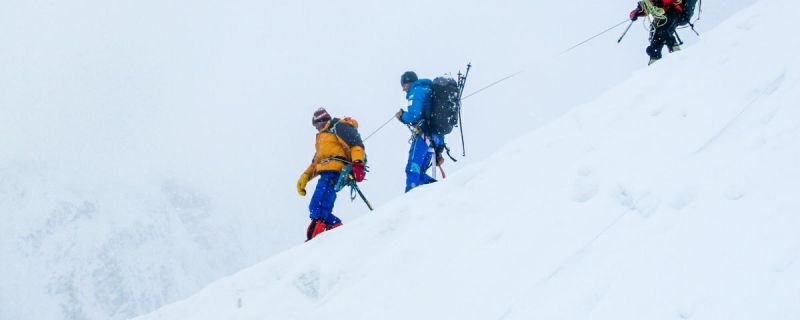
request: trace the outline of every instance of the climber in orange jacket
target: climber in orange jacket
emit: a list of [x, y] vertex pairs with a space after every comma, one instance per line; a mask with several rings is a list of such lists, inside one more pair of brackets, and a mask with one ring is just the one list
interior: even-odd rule
[[313, 115], [312, 124], [318, 131], [316, 138], [316, 152], [311, 163], [298, 180], [297, 185], [297, 191], [299, 195], [306, 196], [305, 188], [308, 181], [318, 176], [320, 177], [310, 203], [309, 207], [311, 222], [307, 230], [307, 242], [320, 233], [341, 226], [341, 220], [332, 213], [336, 197], [336, 192], [335, 188], [341, 172], [347, 164], [352, 165], [353, 178], [358, 182], [363, 181], [366, 172], [365, 167], [365, 147], [357, 130], [358, 126], [357, 121], [351, 118], [340, 119], [331, 117], [324, 108], [320, 108]]

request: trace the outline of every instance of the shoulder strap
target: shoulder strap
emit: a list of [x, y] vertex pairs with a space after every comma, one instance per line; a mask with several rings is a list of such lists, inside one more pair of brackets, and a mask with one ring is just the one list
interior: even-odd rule
[[333, 134], [342, 148], [344, 153], [345, 158], [346, 158], [349, 163], [353, 161], [352, 160], [350, 152], [350, 146], [338, 135], [336, 131], [336, 126], [341, 122], [339, 121], [335, 121], [337, 122], [331, 124], [330, 128], [326, 131]]

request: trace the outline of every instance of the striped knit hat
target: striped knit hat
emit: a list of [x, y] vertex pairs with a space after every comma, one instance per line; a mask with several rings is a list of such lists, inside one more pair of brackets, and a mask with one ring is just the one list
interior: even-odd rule
[[312, 120], [312, 124], [315, 124], [321, 122], [325, 122], [331, 120], [332, 118], [328, 112], [323, 108], [319, 108], [316, 112], [315, 110]]

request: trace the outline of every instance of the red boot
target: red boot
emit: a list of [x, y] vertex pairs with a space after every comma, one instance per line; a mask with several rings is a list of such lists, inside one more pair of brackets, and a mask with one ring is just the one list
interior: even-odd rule
[[312, 220], [310, 224], [307, 229], [307, 238], [306, 242], [312, 239], [321, 233], [338, 227], [343, 224], [340, 222], [333, 225], [328, 225], [322, 220]]
[[327, 225], [321, 220], [312, 220], [307, 229], [307, 238], [306, 242], [312, 239], [318, 235], [319, 234], [327, 230]]
[[342, 226], [342, 223], [340, 222], [338, 223], [337, 223], [328, 227], [326, 230], [327, 232], [327, 230], [331, 230], [340, 226]]

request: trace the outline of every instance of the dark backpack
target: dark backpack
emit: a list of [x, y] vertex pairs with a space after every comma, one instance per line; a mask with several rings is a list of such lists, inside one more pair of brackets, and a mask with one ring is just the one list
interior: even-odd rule
[[689, 25], [691, 21], [692, 16], [693, 16], [698, 3], [698, 2], [702, 0], [683, 0], [681, 5], [683, 9], [683, 13], [679, 19], [678, 24], [680, 26]]
[[431, 87], [430, 109], [425, 115], [427, 131], [431, 134], [440, 134], [445, 135], [451, 133], [453, 129], [458, 123], [458, 116], [460, 104], [458, 100], [459, 90], [458, 84], [454, 79], [446, 77], [438, 77], [433, 80]]

